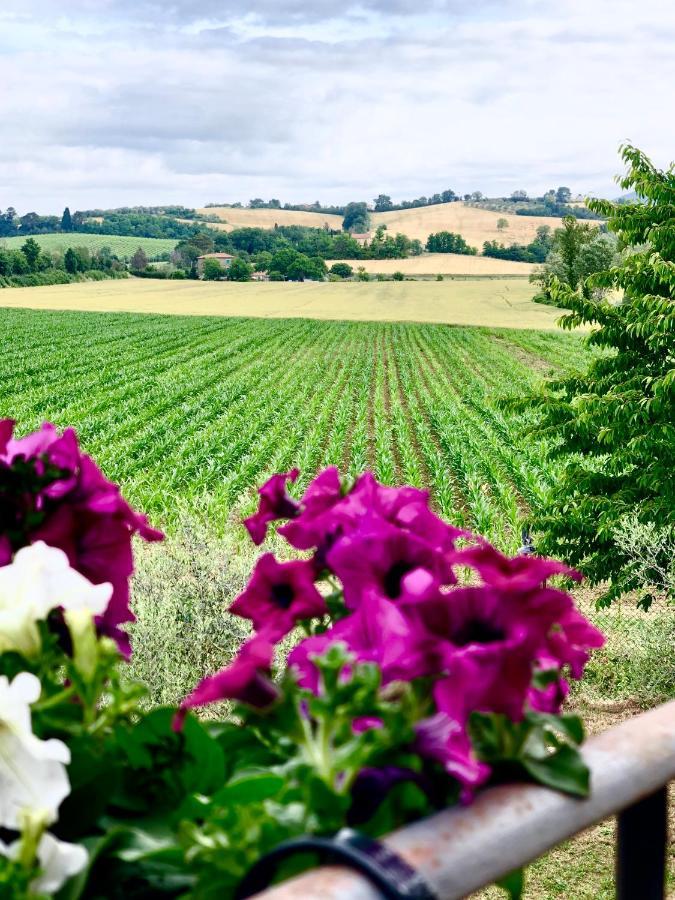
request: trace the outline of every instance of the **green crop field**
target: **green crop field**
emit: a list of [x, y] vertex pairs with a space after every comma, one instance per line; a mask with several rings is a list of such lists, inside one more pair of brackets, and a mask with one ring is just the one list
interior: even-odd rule
[[[76, 232], [74, 233], [56, 233], [37, 235], [31, 235], [46, 252], [61, 252], [70, 247], [86, 247], [90, 250], [97, 250], [104, 246], [110, 247], [112, 251], [122, 258], [130, 258], [140, 245], [150, 259], [171, 251], [176, 246], [177, 240], [169, 239], [91, 234]], [[6, 246], [12, 249], [20, 249], [27, 237], [0, 238], [0, 246]]]
[[16, 417], [22, 432], [47, 419], [76, 427], [83, 443], [112, 479], [120, 481], [130, 500], [169, 526], [179, 501], [204, 503], [212, 522], [220, 523], [251, 508], [254, 487], [274, 472], [298, 465], [302, 473], [300, 487], [321, 467], [332, 463], [353, 475], [369, 467], [386, 483], [405, 482], [430, 488], [439, 511], [452, 521], [472, 527], [511, 550], [518, 544], [518, 519], [555, 474], [540, 445], [518, 437], [519, 422], [498, 408], [498, 398], [522, 389], [551, 368], [572, 368], [588, 356], [578, 337], [556, 333], [431, 325], [137, 315], [1, 309], [0, 330], [12, 351], [0, 358], [0, 415]]

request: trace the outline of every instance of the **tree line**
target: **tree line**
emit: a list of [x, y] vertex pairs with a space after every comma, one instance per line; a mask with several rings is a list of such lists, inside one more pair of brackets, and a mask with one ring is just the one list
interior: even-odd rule
[[0, 287], [36, 286], [63, 283], [84, 279], [95, 280], [110, 278], [125, 277], [127, 273], [125, 263], [107, 246], [92, 251], [85, 247], [69, 247], [63, 252], [45, 252], [34, 238], [29, 237], [20, 249], [10, 249], [0, 246]]

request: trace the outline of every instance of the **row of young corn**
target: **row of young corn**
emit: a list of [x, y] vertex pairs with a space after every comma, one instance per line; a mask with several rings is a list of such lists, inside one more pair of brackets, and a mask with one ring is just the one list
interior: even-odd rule
[[300, 467], [299, 491], [320, 467], [333, 463], [352, 476], [370, 467], [384, 483], [405, 482], [429, 489], [439, 512], [462, 526], [478, 530], [509, 550], [519, 541], [520, 525], [545, 492], [554, 473], [543, 442], [522, 438], [522, 418], [499, 405], [502, 398], [529, 388], [546, 369], [569, 370], [586, 362], [589, 353], [574, 336], [422, 325], [192, 318], [0, 310], [0, 328], [11, 350], [0, 356], [0, 416], [12, 415], [24, 431], [47, 419], [76, 427], [86, 449], [99, 460], [110, 477], [120, 481], [132, 500], [169, 525], [174, 509], [183, 502], [204, 504], [216, 521], [250, 510], [255, 500], [255, 487], [275, 471]]

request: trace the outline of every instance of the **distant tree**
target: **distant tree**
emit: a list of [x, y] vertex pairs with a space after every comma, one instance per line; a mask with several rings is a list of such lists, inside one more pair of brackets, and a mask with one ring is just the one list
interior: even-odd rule
[[281, 208], [281, 203], [279, 199], [273, 198], [269, 201], [269, 206], [270, 208], [279, 209]]
[[68, 247], [64, 255], [64, 267], [66, 271], [71, 274], [76, 274], [80, 269], [80, 259], [74, 248]]
[[132, 270], [139, 271], [144, 271], [148, 266], [148, 257], [140, 245], [130, 259], [130, 266]]
[[463, 195], [463, 199], [467, 202], [471, 200], [471, 196], [473, 196], [469, 193], [467, 193]]
[[214, 258], [206, 258], [204, 262], [202, 273], [203, 279], [208, 281], [215, 280], [219, 280], [225, 277], [225, 271], [218, 260]]
[[471, 195], [471, 200], [475, 202], [481, 201], [481, 200], [485, 198], [481, 191], [474, 191]]
[[439, 274], [436, 275], [436, 281], [443, 281], [444, 279], [443, 275], [439, 273]]
[[0, 237], [7, 237], [16, 235], [17, 233], [16, 218], [17, 220], [16, 210], [12, 207], [8, 207], [4, 214], [0, 210]]
[[201, 255], [213, 252], [214, 248], [214, 242], [212, 236], [204, 232], [199, 232], [190, 238], [190, 243], [201, 250]]
[[368, 231], [370, 227], [370, 217], [366, 202], [350, 202], [345, 208], [344, 217], [342, 227], [343, 231], [348, 232], [363, 233]]
[[253, 260], [256, 270], [261, 271], [269, 271], [272, 263], [273, 255], [270, 251], [264, 250], [256, 254]]
[[510, 200], [517, 202], [522, 202], [528, 200], [528, 193], [524, 190], [520, 189], [515, 191], [511, 194]]
[[497, 229], [500, 231], [506, 230], [509, 226], [508, 220], [504, 217], [500, 217], [497, 221]]
[[444, 203], [448, 202], [452, 202], [459, 199], [453, 190], [446, 190], [441, 193], [441, 201]]
[[393, 203], [390, 196], [381, 194], [374, 200], [374, 208], [376, 212], [390, 211], [393, 207]]
[[469, 255], [477, 255], [477, 249], [468, 245], [464, 238], [459, 234], [442, 230], [441, 232], [430, 234], [427, 239], [426, 246], [427, 251], [435, 253], [453, 253]]
[[415, 238], [411, 240], [410, 245], [410, 255], [414, 256], [418, 256], [422, 254], [424, 250], [421, 240]]
[[348, 278], [352, 277], [353, 273], [353, 269], [349, 264], [345, 263], [338, 262], [333, 264], [330, 269], [330, 273], [338, 276], [341, 278]]
[[255, 198], [250, 200], [248, 206], [253, 209], [263, 208], [267, 205], [265, 201], [261, 198]]
[[571, 200], [572, 196], [571, 191], [568, 187], [562, 187], [562, 186], [557, 189], [555, 197], [558, 204], [568, 204]]
[[396, 281], [403, 281], [405, 277], [403, 272], [399, 271], [395, 271], [392, 275], [392, 279]]
[[356, 276], [358, 280], [366, 282], [370, 281], [370, 275], [363, 266], [359, 266], [357, 270], [357, 274]]
[[71, 215], [70, 211], [68, 207], [66, 207], [63, 212], [61, 222], [61, 232], [71, 232], [73, 229], [73, 224]]
[[240, 258], [235, 258], [225, 272], [228, 280], [240, 282], [245, 282], [250, 281], [253, 270], [252, 266]]
[[40, 245], [32, 238], [28, 238], [21, 248], [21, 251], [26, 259], [28, 266], [30, 272], [37, 272], [39, 267], [38, 263], [41, 253]]

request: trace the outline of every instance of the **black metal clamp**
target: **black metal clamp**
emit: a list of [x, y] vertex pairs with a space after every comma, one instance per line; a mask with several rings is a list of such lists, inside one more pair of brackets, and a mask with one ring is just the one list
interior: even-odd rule
[[332, 838], [305, 836], [287, 841], [282, 843], [255, 863], [239, 885], [235, 896], [237, 900], [245, 900], [266, 889], [271, 883], [281, 862], [298, 853], [312, 853], [319, 857], [320, 864], [345, 866], [355, 870], [366, 877], [380, 892], [386, 900], [437, 900], [436, 896], [419, 873], [389, 847], [350, 828], [344, 828]]

